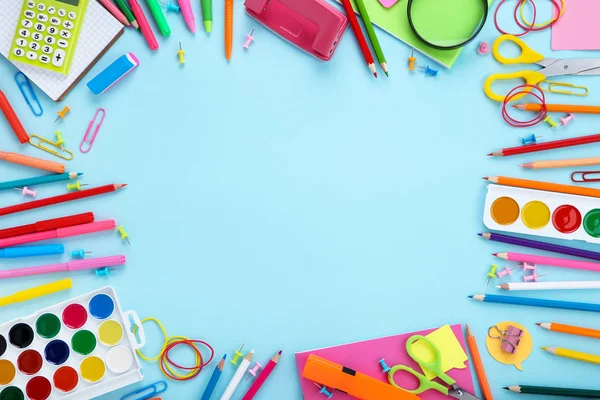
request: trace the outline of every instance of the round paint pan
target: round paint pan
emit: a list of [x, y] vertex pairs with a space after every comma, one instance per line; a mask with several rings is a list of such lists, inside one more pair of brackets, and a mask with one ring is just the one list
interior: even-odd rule
[[101, 323], [98, 329], [98, 338], [101, 343], [106, 346], [115, 346], [119, 344], [122, 340], [124, 335], [124, 331], [122, 325], [118, 322], [114, 320], [108, 320]]
[[106, 367], [103, 361], [99, 357], [95, 356], [89, 356], [83, 360], [80, 365], [80, 372], [81, 378], [90, 383], [95, 383], [100, 381], [104, 376], [106, 372]]
[[121, 374], [127, 372], [133, 364], [133, 356], [131, 352], [127, 347], [123, 346], [115, 346], [109, 350], [106, 354], [106, 364], [109, 370], [116, 374]]
[[534, 200], [527, 203], [523, 208], [521, 214], [521, 218], [524, 224], [529, 228], [533, 230], [543, 229], [550, 222], [551, 214], [549, 209], [546, 204], [538, 200]]
[[582, 222], [582, 218], [581, 214], [578, 209], [571, 205], [564, 204], [556, 208], [552, 214], [552, 223], [556, 230], [560, 232], [565, 234], [569, 234], [575, 232], [581, 226]]
[[62, 316], [62, 320], [65, 326], [71, 329], [78, 329], [84, 326], [88, 318], [88, 314], [86, 308], [80, 304], [75, 303], [67, 306], [63, 311]]
[[591, 236], [595, 238], [600, 238], [600, 209], [593, 209], [586, 214], [583, 222], [583, 226], [586, 232]]
[[16, 376], [16, 369], [14, 365], [11, 361], [4, 359], [0, 360], [0, 385], [8, 385], [13, 382], [13, 381]]
[[14, 386], [10, 386], [5, 388], [0, 391], [0, 400], [24, 400], [24, 395], [22, 391], [22, 390], [17, 387]]
[[39, 352], [35, 350], [30, 349], [23, 352], [18, 356], [17, 361], [17, 366], [20, 372], [26, 375], [34, 375], [38, 373], [41, 369], [43, 365], [43, 360], [42, 356]]
[[53, 340], [47, 344], [44, 350], [44, 354], [45, 358], [50, 364], [55, 365], [61, 365], [65, 363], [68, 359], [70, 354], [70, 350], [68, 344], [61, 340]]
[[6, 338], [2, 335], [0, 333], [0, 357], [2, 357], [6, 351], [7, 347], [7, 343]]
[[76, 370], [69, 366], [62, 366], [55, 371], [53, 378], [54, 387], [61, 392], [67, 393], [70, 392], [76, 388], [79, 382], [79, 376]]
[[39, 336], [44, 339], [51, 339], [57, 336], [61, 329], [61, 322], [59, 318], [55, 314], [47, 313], [40, 316], [36, 321], [36, 331]]
[[97, 294], [90, 300], [89, 305], [89, 310], [91, 315], [96, 319], [100, 320], [104, 320], [112, 316], [115, 308], [115, 304], [112, 298], [105, 294]]
[[87, 330], [80, 330], [74, 334], [71, 340], [71, 346], [74, 352], [80, 355], [86, 356], [92, 353], [96, 349], [97, 341], [95, 335], [91, 332]]
[[49, 380], [42, 376], [36, 376], [29, 380], [29, 381], [26, 385], [26, 394], [30, 400], [47, 400], [52, 393], [52, 386]]
[[34, 337], [34, 333], [32, 327], [25, 323], [18, 323], [13, 326], [9, 331], [9, 342], [15, 347], [19, 349], [23, 349], [28, 347], [33, 341]]
[[494, 221], [500, 225], [511, 225], [518, 219], [520, 211], [518, 203], [513, 199], [509, 197], [498, 197], [492, 204], [490, 208], [490, 214]]

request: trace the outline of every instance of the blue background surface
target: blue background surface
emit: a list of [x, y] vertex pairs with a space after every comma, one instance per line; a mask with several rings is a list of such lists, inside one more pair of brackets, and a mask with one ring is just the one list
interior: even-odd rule
[[[226, 63], [223, 53], [222, 1], [214, 2], [214, 31], [209, 37], [203, 32], [198, 1], [193, 2], [199, 33], [191, 36], [179, 15], [168, 14], [173, 33], [170, 38], [159, 38], [161, 49], [151, 55], [141, 36], [129, 30], [62, 104], [55, 104], [39, 93], [46, 113], [38, 119], [31, 114], [12, 79], [15, 70], [5, 59], [0, 64], [0, 84], [29, 132], [49, 137], [59, 128], [75, 152], [96, 107], [106, 107], [107, 117], [92, 151], [68, 163], [68, 170], [85, 172], [82, 181], [93, 186], [126, 182], [130, 186], [118, 193], [1, 218], [1, 228], [92, 210], [98, 219], [114, 218], [131, 234], [131, 248], [112, 232], [65, 240], [68, 251], [82, 247], [98, 255], [127, 254], [128, 265], [105, 281], [89, 273], [75, 273], [73, 290], [2, 309], [2, 322], [108, 284], [116, 288], [123, 308], [162, 320], [169, 334], [207, 340], [216, 348], [216, 359], [245, 343], [263, 365], [278, 349], [285, 351], [281, 362], [257, 399], [301, 399], [293, 353], [304, 350], [455, 323], [468, 323], [476, 333], [489, 379], [497, 398], [517, 398], [500, 387], [521, 384], [597, 388], [597, 367], [548, 355], [539, 346], [559, 346], [600, 354], [600, 342], [543, 331], [533, 323], [553, 321], [600, 328], [596, 314], [486, 304], [470, 301], [466, 295], [497, 291], [485, 283], [493, 252], [526, 250], [484, 241], [475, 235], [483, 230], [484, 175], [504, 175], [568, 183], [570, 170], [522, 171], [517, 165], [528, 161], [597, 155], [598, 145], [502, 159], [487, 158], [487, 152], [518, 144], [522, 136], [533, 133], [552, 139], [597, 133], [597, 117], [580, 115], [566, 128], [514, 129], [502, 122], [499, 105], [485, 98], [481, 84], [490, 73], [519, 70], [520, 66], [502, 66], [491, 57], [475, 54], [478, 41], [492, 42], [498, 35], [491, 19], [476, 42], [468, 45], [451, 71], [441, 70], [437, 79], [406, 71], [409, 48], [378, 30], [390, 68], [390, 78], [370, 76], [350, 30], [330, 63], [321, 63], [284, 42], [244, 14], [242, 2], [236, 2], [235, 41], [232, 63]], [[483, 347], [487, 327], [504, 320], [514, 320], [531, 329], [535, 348], [522, 371], [493, 361]], [[126, 51], [133, 51], [141, 61], [140, 67], [104, 95], [94, 97], [83, 84]], [[199, 378], [187, 383], [171, 383], [165, 399], [199, 399], [214, 367], [214, 361]], [[600, 79], [571, 77], [558, 80], [586, 84], [591, 92], [587, 99], [550, 95], [549, 102], [600, 104]], [[19, 145], [4, 119], [0, 119], [1, 149], [45, 157], [37, 148]], [[56, 275], [0, 281], [1, 295], [68, 276]], [[547, 280], [598, 279], [593, 273], [540, 267]], [[600, 303], [597, 291], [532, 294], [540, 297]], [[550, 56], [550, 31], [528, 34], [524, 40], [538, 51]], [[37, 175], [37, 170], [0, 163], [1, 180]], [[32, 259], [0, 261], [3, 268], [57, 263], [55, 256]], [[161, 344], [157, 328], [148, 325], [148, 354], [156, 354]], [[146, 379], [139, 386], [163, 379], [156, 364], [143, 363]], [[64, 184], [38, 186], [41, 198], [65, 192]], [[0, 205], [19, 203], [19, 195], [12, 191], [0, 192]], [[219, 397], [235, 369], [229, 363], [214, 395]], [[255, 28], [256, 41], [247, 53], [241, 46], [249, 29]], [[73, 109], [65, 121], [53, 124], [57, 112], [66, 104]], [[186, 66], [179, 66], [176, 53], [179, 39], [186, 51]], [[562, 52], [557, 57], [593, 57], [599, 54]], [[113, 399], [134, 389], [130, 387], [102, 398]], [[191, 355], [182, 350], [179, 359], [190, 364]], [[418, 55], [419, 65], [434, 64]]]

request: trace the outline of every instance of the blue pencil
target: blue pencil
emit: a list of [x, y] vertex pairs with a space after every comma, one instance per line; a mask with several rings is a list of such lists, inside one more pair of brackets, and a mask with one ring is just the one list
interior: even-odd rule
[[71, 172], [66, 172], [68, 173], [47, 175], [36, 177], [23, 179], [5, 182], [0, 183], [0, 190], [3, 190], [33, 186], [50, 183], [70, 180], [78, 177], [84, 174], [83, 173]]
[[64, 254], [64, 245], [60, 244], [52, 244], [50, 245], [22, 246], [23, 247], [11, 247], [0, 249], [0, 258], [15, 258], [19, 257], [40, 256], [47, 255]]
[[225, 360], [227, 355], [226, 353], [215, 368], [213, 373], [205, 390], [200, 400], [209, 400], [213, 392], [222, 373], [224, 366]]
[[479, 295], [468, 296], [473, 299], [484, 302], [501, 303], [505, 304], [522, 305], [550, 308], [585, 311], [600, 312], [600, 304], [586, 303], [563, 301], [532, 298], [499, 295], [481, 294]]

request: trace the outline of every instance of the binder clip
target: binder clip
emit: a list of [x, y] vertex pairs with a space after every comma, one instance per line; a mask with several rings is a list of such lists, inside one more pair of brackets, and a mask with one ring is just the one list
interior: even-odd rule
[[72, 160], [74, 157], [74, 153], [66, 149], [60, 144], [53, 142], [38, 135], [34, 134], [30, 136], [29, 143], [33, 146], [39, 149], [49, 153], [53, 155], [68, 161]]
[[[523, 331], [521, 329], [517, 328], [512, 325], [509, 325], [506, 331], [502, 331], [496, 324], [488, 329], [488, 337], [495, 339], [499, 339], [501, 342], [501, 350], [507, 353], [514, 354], [516, 353], [519, 344], [523, 335]], [[497, 335], [495, 337], [491, 332], [493, 328], [497, 331]]]
[[[87, 129], [82, 141], [80, 144], [80, 151], [83, 153], [87, 153], [91, 150], [94, 143], [99, 130], [103, 123], [106, 113], [105, 109], [99, 108], [96, 112], [93, 118], [90, 122]], [[93, 133], [91, 132], [93, 128]]]
[[324, 0], [245, 0], [245, 6], [248, 14], [288, 41], [312, 55], [324, 61], [329, 61], [334, 54], [338, 44], [348, 24], [347, 16]]
[[39, 117], [39, 116], [43, 115], [43, 109], [41, 104], [28, 78], [21, 72], [17, 72], [14, 77], [15, 81], [25, 100], [34, 115]]

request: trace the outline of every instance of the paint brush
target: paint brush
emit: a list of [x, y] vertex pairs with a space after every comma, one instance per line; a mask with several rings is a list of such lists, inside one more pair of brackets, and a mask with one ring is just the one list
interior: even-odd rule
[[215, 368], [207, 386], [200, 400], [209, 400], [215, 388], [222, 373], [227, 355], [226, 353]]

